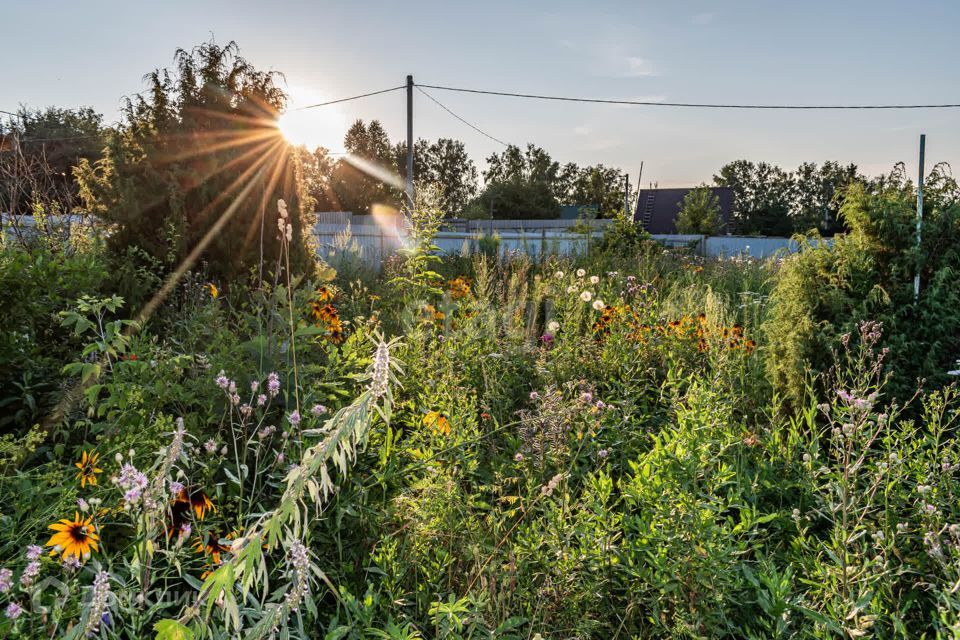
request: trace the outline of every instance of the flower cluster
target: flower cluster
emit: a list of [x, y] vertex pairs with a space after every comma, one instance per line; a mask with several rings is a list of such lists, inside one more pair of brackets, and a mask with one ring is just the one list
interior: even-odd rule
[[326, 339], [334, 344], [341, 344], [344, 339], [344, 326], [338, 311], [332, 303], [337, 294], [330, 286], [319, 286], [310, 304], [310, 314], [317, 326], [326, 329]]
[[472, 283], [471, 279], [465, 276], [457, 276], [457, 277], [447, 282], [447, 289], [450, 293], [450, 297], [454, 300], [468, 299], [472, 297], [471, 289]]

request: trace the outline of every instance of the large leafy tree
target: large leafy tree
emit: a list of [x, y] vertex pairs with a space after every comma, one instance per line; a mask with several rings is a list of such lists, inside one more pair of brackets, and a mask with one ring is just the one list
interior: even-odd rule
[[[95, 161], [100, 158], [106, 138], [102, 115], [87, 106], [75, 109], [52, 107], [41, 110], [21, 107], [15, 115], [0, 123], [0, 181], [0, 210], [22, 214], [31, 210], [34, 206], [52, 202], [62, 203], [62, 209], [71, 210], [79, 203], [77, 188], [73, 176], [73, 168], [82, 160]], [[31, 175], [37, 172], [43, 175]]]
[[103, 158], [93, 163], [83, 159], [76, 172], [82, 195], [89, 209], [115, 225], [109, 244], [119, 253], [136, 246], [168, 270], [187, 264], [195, 257], [207, 262], [212, 276], [225, 279], [244, 275], [256, 264], [275, 265], [280, 245], [276, 223], [278, 198], [286, 199], [291, 213], [293, 238], [291, 256], [296, 266], [305, 267], [309, 260], [302, 217], [300, 193], [294, 156], [274, 125], [276, 116], [285, 108], [286, 95], [277, 84], [277, 73], [261, 71], [240, 56], [235, 42], [222, 47], [210, 41], [191, 50], [177, 50], [173, 70], [156, 70], [147, 75], [148, 90], [126, 102], [123, 122], [110, 138]]
[[[467, 153], [464, 143], [455, 139], [441, 138], [434, 142], [421, 139], [417, 141], [414, 147], [414, 174], [417, 181], [436, 185], [439, 191], [437, 204], [447, 215], [459, 215], [467, 204], [476, 194], [478, 173], [474, 163]], [[401, 142], [396, 147], [396, 164], [398, 173], [401, 177], [406, 178], [406, 142]]]

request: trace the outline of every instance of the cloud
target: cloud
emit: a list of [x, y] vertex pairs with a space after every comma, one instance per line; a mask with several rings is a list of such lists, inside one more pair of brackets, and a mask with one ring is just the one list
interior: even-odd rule
[[649, 62], [643, 58], [635, 56], [627, 56], [623, 61], [623, 69], [618, 75], [629, 78], [649, 76], [654, 75], [654, 71], [650, 67]]
[[692, 19], [692, 22], [697, 25], [706, 25], [710, 24], [714, 21], [717, 16], [716, 12], [702, 12], [694, 15]]

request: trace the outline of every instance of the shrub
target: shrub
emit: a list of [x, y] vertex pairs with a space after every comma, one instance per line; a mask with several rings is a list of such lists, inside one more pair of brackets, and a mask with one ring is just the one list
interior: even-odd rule
[[[915, 188], [896, 171], [869, 186], [855, 184], [848, 188], [841, 212], [851, 232], [836, 237], [832, 247], [819, 242], [816, 237], [806, 240], [804, 250], [786, 259], [771, 298], [772, 314], [765, 328], [769, 341], [768, 372], [776, 390], [794, 406], [803, 406], [807, 377], [821, 375], [831, 366], [831, 350], [838, 346], [841, 335], [853, 332], [858, 322], [871, 319], [883, 324], [885, 345], [890, 350], [887, 365], [893, 376], [888, 390], [899, 399], [910, 396], [917, 380], [923, 378], [936, 386], [946, 382], [946, 372], [960, 350], [960, 277], [960, 210], [957, 185], [935, 173], [925, 199], [922, 247], [918, 254], [915, 244]], [[920, 265], [921, 287], [920, 299], [914, 300], [913, 277]]]

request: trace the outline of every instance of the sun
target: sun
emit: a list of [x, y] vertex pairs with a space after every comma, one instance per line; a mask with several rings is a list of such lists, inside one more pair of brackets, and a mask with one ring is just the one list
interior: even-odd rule
[[339, 105], [330, 105], [307, 110], [300, 107], [321, 102], [328, 98], [316, 92], [292, 89], [290, 93], [290, 103], [287, 111], [278, 118], [277, 127], [287, 142], [293, 145], [302, 145], [312, 150], [320, 146], [337, 153], [342, 148], [344, 135], [347, 128], [346, 116]]

